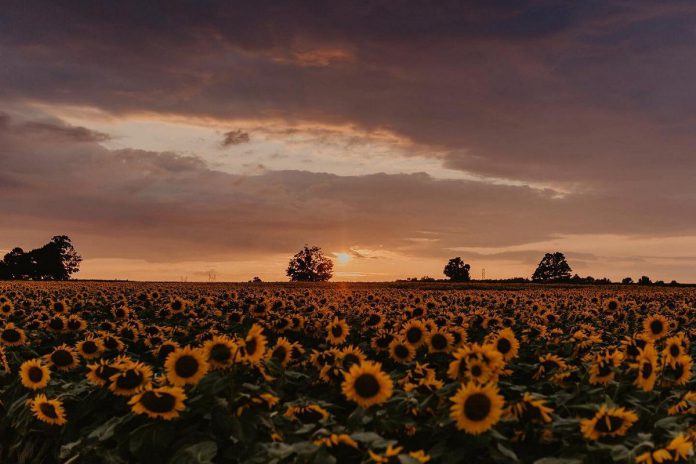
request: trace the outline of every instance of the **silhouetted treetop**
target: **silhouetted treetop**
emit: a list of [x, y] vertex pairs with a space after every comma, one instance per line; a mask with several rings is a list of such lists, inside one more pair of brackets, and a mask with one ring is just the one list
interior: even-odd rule
[[286, 274], [290, 277], [290, 281], [318, 282], [323, 281], [328, 281], [333, 275], [333, 262], [328, 258], [324, 256], [320, 248], [315, 246], [310, 248], [306, 244], [304, 248], [294, 255], [290, 262]]
[[470, 265], [465, 263], [460, 257], [456, 257], [450, 259], [444, 268], [443, 272], [445, 276], [449, 278], [453, 281], [463, 282], [470, 280]]
[[28, 252], [18, 247], [6, 254], [0, 265], [0, 279], [50, 280], [69, 280], [71, 275], [79, 271], [79, 265], [82, 260], [81, 256], [76, 252], [68, 235], [55, 236], [46, 244], [41, 247]]
[[569, 279], [572, 271], [563, 253], [559, 252], [553, 253], [546, 253], [539, 264], [532, 277], [533, 281], [545, 282]]

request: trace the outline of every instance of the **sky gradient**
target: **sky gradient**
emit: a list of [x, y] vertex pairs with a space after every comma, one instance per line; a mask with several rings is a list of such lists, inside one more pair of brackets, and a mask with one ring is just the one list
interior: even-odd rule
[[471, 264], [474, 277], [529, 277], [545, 251], [564, 251], [575, 273], [619, 279], [625, 276], [696, 282], [696, 5], [692, 2], [593, 1], [577, 2], [531, 1], [431, 2], [409, 1], [186, 2], [8, 1], [0, 14], [0, 250], [38, 247], [55, 234], [68, 234], [85, 259], [79, 277], [154, 280], [207, 280], [212, 269], [220, 280], [283, 280], [287, 259], [305, 243], [317, 244], [333, 257], [345, 252], [352, 259], [335, 265], [336, 280], [382, 280], [425, 275], [440, 277], [448, 257], [459, 256]]

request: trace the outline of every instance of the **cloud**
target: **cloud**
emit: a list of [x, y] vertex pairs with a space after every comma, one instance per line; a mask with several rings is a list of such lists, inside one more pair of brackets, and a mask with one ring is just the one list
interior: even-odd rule
[[250, 136], [247, 132], [240, 130], [232, 130], [225, 133], [220, 146], [225, 147], [247, 143], [250, 141]]

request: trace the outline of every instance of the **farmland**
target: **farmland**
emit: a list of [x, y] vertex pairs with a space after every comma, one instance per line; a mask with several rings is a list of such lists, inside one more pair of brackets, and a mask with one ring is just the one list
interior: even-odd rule
[[70, 283], [0, 283], [0, 438], [0, 462], [125, 463], [129, 462], [352, 463], [431, 463], [523, 462], [527, 463], [694, 462], [693, 445], [696, 438], [696, 383], [693, 377], [696, 289], [630, 286], [561, 287], [524, 285], [330, 284], [321, 285], [121, 283], [76, 282]]

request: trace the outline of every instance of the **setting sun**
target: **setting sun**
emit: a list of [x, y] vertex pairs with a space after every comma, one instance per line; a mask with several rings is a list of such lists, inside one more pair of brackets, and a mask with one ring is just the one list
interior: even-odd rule
[[343, 252], [339, 252], [341, 253], [336, 253], [336, 258], [339, 264], [346, 264], [351, 261], [351, 256], [349, 253]]

